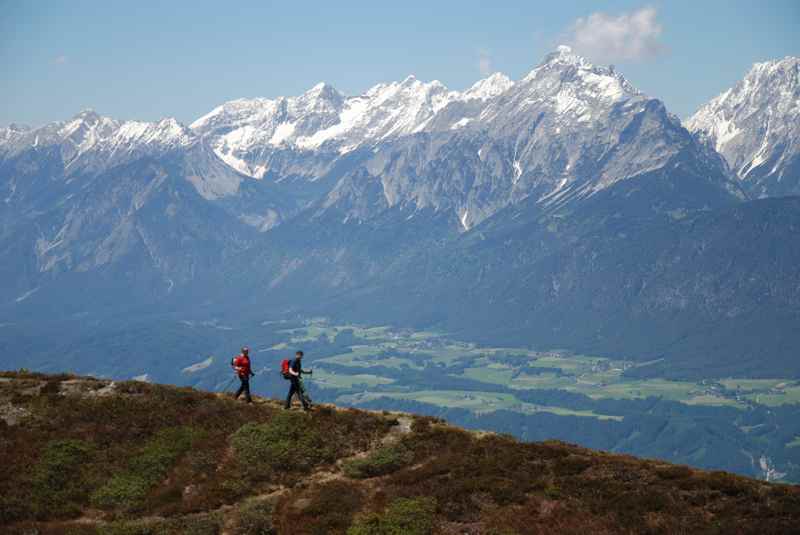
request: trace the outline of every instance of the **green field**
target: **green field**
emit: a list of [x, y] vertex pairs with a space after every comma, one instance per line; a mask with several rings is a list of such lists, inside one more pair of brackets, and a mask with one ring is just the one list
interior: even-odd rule
[[355, 385], [364, 385], [370, 387], [395, 383], [393, 379], [371, 374], [367, 374], [363, 373], [350, 375], [337, 374], [332, 372], [326, 372], [323, 368], [319, 368], [314, 372], [313, 381], [317, 384], [326, 388], [351, 388]]
[[477, 413], [483, 413], [501, 410], [512, 410], [528, 414], [539, 412], [546, 412], [562, 416], [570, 416], [589, 417], [604, 420], [621, 420], [621, 417], [596, 413], [592, 411], [569, 410], [565, 408], [532, 404], [521, 402], [512, 395], [500, 393], [465, 391], [436, 391], [424, 390], [411, 392], [388, 392], [359, 394], [342, 396], [338, 401], [345, 403], [359, 403], [382, 397], [421, 402], [449, 408], [458, 408], [470, 410]]
[[719, 383], [731, 390], [767, 390], [773, 388], [778, 385], [785, 382], [783, 379], [747, 379], [731, 378], [719, 380]]
[[[483, 347], [473, 343], [452, 339], [443, 333], [394, 329], [384, 326], [334, 325], [320, 318], [309, 321], [302, 327], [279, 331], [287, 339], [269, 349], [279, 350], [309, 342], [333, 342], [339, 333], [350, 331], [356, 340], [342, 352], [316, 360], [318, 386], [328, 389], [352, 391], [343, 395], [342, 402], [358, 403], [383, 396], [481, 412], [505, 409], [526, 413], [539, 411], [599, 418], [612, 416], [551, 406], [543, 407], [522, 403], [511, 394], [494, 392], [498, 386], [518, 390], [561, 390], [585, 395], [594, 400], [609, 399], [629, 400], [656, 397], [689, 405], [726, 406], [744, 409], [750, 404], [775, 405], [800, 402], [800, 382], [786, 379], [727, 379], [699, 382], [658, 379], [630, 379], [624, 376], [624, 370], [648, 364], [554, 351], [539, 352], [524, 348]], [[433, 365], [437, 372], [450, 377], [485, 383], [488, 390], [463, 392], [455, 390], [432, 391], [398, 379], [406, 371], [423, 370]], [[337, 368], [337, 373], [326, 369], [326, 364], [352, 368], [352, 375]], [[371, 373], [370, 368], [398, 370]], [[359, 387], [364, 391], [354, 394]]]
[[755, 391], [747, 394], [743, 397], [753, 402], [769, 406], [777, 406], [787, 404], [791, 404], [800, 403], [800, 386], [794, 386], [779, 388], [775, 388], [762, 392]]

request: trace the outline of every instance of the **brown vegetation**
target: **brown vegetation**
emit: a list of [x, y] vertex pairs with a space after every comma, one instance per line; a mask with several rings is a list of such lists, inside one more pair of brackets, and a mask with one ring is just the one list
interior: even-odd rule
[[143, 534], [253, 534], [274, 533], [307, 534], [347, 533], [351, 535], [458, 533], [512, 534], [545, 533], [791, 533], [800, 523], [800, 487], [767, 483], [738, 476], [593, 451], [557, 442], [519, 443], [510, 437], [466, 432], [432, 418], [322, 407], [309, 414], [282, 410], [277, 401], [258, 399], [251, 407], [217, 394], [137, 382], [113, 383], [86, 378], [3, 372], [0, 376], [0, 526], [2, 533]]

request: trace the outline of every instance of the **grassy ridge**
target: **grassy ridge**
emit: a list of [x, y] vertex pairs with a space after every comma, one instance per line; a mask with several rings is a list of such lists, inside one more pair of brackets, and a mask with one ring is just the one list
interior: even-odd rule
[[467, 432], [432, 418], [322, 406], [310, 414], [282, 411], [277, 401], [259, 399], [250, 407], [219, 395], [188, 389], [134, 382], [111, 383], [87, 378], [2, 372], [0, 384], [0, 533], [142, 534], [297, 533], [397, 534], [472, 533], [785, 533], [800, 523], [800, 487], [770, 484], [721, 472], [705, 472], [671, 464], [597, 452], [557, 442], [522, 443], [503, 435]]

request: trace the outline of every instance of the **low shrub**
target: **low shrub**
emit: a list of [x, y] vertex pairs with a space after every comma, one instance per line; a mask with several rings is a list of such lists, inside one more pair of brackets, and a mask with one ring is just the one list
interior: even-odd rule
[[73, 516], [80, 513], [81, 504], [85, 503], [89, 490], [86, 482], [83, 477], [83, 468], [95, 450], [91, 444], [81, 440], [68, 439], [51, 441], [45, 447], [37, 465], [33, 468], [32, 497], [32, 507], [36, 517], [58, 517]]
[[687, 478], [692, 475], [692, 471], [689, 467], [681, 465], [670, 466], [660, 467], [655, 470], [658, 477], [664, 480], [674, 480]]
[[578, 455], [571, 455], [560, 458], [555, 461], [553, 470], [557, 476], [568, 476], [580, 474], [591, 466], [593, 465], [592, 460], [587, 457]]
[[236, 453], [236, 461], [249, 479], [267, 479], [273, 472], [306, 472], [316, 465], [335, 460], [335, 445], [326, 439], [310, 424], [305, 416], [297, 413], [283, 412], [275, 415], [269, 422], [261, 424], [249, 423], [244, 425], [232, 435], [231, 441]]
[[233, 533], [237, 535], [273, 535], [277, 532], [274, 527], [272, 518], [274, 509], [274, 505], [271, 501], [265, 500], [248, 500], [237, 508], [237, 516]]
[[427, 433], [430, 429], [432, 424], [442, 421], [436, 418], [428, 416], [415, 416], [411, 424], [411, 428], [412, 432], [422, 434]]
[[91, 503], [96, 507], [103, 509], [111, 509], [118, 508], [128, 510], [140, 507], [143, 503], [151, 487], [151, 483], [138, 475], [126, 473], [114, 476], [100, 488], [93, 493], [91, 497]]
[[751, 484], [743, 477], [720, 471], [714, 471], [700, 477], [704, 485], [713, 490], [716, 490], [728, 496], [736, 496], [749, 493]]
[[433, 533], [435, 523], [436, 500], [431, 498], [418, 497], [416, 498], [401, 498], [394, 501], [381, 513], [374, 513], [362, 516], [347, 530], [347, 535], [427, 535]]
[[100, 525], [97, 530], [98, 535], [218, 535], [221, 530], [222, 522], [218, 515], [211, 514], [209, 515], [197, 515], [180, 518], [159, 520], [142, 520], [118, 521]]
[[363, 494], [355, 482], [336, 480], [310, 488], [309, 492], [304, 492], [300, 489], [282, 500], [278, 507], [278, 513], [276, 517], [276, 528], [279, 533], [290, 533], [294, 535], [323, 535], [339, 533], [344, 533], [352, 523], [354, 515], [361, 507], [363, 499]]
[[377, 449], [368, 456], [364, 458], [347, 461], [344, 465], [344, 471], [347, 476], [356, 479], [361, 479], [385, 475], [393, 472], [407, 465], [413, 461], [414, 455], [412, 452], [402, 445], [393, 445]]
[[545, 484], [543, 491], [544, 496], [550, 499], [555, 500], [562, 498], [563, 494], [562, 490], [558, 487], [552, 484]]
[[41, 456], [39, 463], [35, 469], [35, 477], [37, 482], [54, 487], [59, 487], [70, 484], [81, 467], [86, 462], [93, 452], [93, 447], [90, 443], [80, 440], [68, 439], [66, 440], [54, 440], [47, 444]]
[[153, 487], [163, 480], [179, 458], [191, 448], [193, 441], [198, 438], [199, 433], [188, 427], [164, 429], [148, 442], [141, 451], [130, 460], [126, 471], [115, 475], [92, 494], [91, 501], [94, 506], [104, 509], [116, 509], [131, 510], [140, 508], [144, 503], [146, 496]]

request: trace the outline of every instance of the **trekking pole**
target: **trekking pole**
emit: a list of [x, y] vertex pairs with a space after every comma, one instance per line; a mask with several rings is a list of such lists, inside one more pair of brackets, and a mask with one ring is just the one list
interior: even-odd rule
[[224, 392], [225, 394], [232, 385], [234, 381], [235, 377], [231, 377], [231, 378], [226, 385], [222, 390], [223, 394]]

